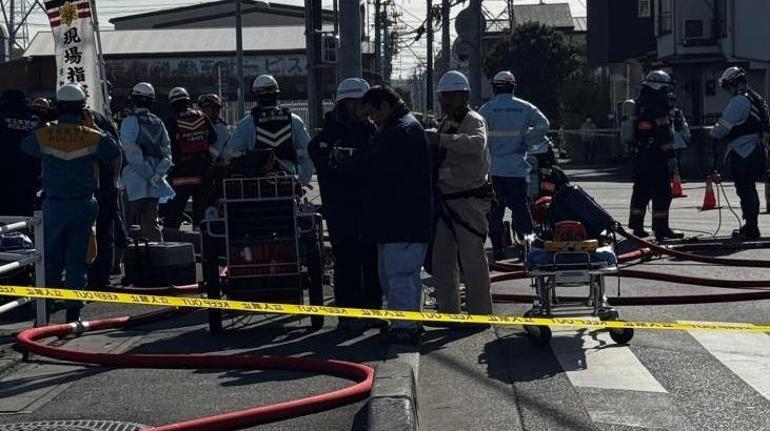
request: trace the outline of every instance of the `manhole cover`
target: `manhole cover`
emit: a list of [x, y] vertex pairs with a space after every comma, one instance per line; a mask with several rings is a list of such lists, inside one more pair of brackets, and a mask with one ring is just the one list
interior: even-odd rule
[[138, 431], [147, 428], [147, 426], [133, 423], [110, 421], [88, 420], [60, 420], [58, 421], [48, 421], [8, 424], [0, 424], [0, 431]]

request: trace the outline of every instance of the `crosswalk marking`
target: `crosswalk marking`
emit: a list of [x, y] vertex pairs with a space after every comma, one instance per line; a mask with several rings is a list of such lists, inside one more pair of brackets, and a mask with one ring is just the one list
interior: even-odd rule
[[731, 371], [759, 393], [766, 399], [770, 401], [770, 336], [763, 333], [732, 333], [728, 335], [719, 333], [712, 333], [704, 331], [688, 331], [693, 338], [712, 355]]
[[561, 330], [554, 331], [551, 343], [551, 348], [573, 386], [580, 387], [666, 393], [665, 389], [640, 362], [627, 346], [614, 344], [607, 331], [588, 331]]

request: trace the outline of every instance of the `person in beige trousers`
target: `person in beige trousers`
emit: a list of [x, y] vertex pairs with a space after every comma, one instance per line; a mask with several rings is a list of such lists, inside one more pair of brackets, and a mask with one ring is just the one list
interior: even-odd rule
[[434, 278], [439, 312], [460, 314], [461, 308], [459, 289], [459, 268], [462, 267], [466, 288], [466, 309], [471, 314], [492, 314], [492, 306], [488, 263], [484, 246], [488, 230], [487, 218], [494, 195], [488, 180], [490, 165], [490, 156], [487, 146], [487, 127], [484, 119], [468, 105], [470, 89], [467, 78], [461, 72], [449, 71], [441, 79], [438, 86], [438, 94], [444, 116], [438, 130], [425, 131], [435, 150], [439, 200], [436, 210], [438, 214], [432, 254]]

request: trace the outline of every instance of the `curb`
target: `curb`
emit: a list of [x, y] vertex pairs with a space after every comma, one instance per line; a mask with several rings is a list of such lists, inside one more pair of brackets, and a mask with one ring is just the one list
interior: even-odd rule
[[419, 427], [417, 396], [417, 380], [419, 365], [419, 353], [414, 350], [410, 351], [406, 350], [406, 346], [392, 346], [388, 351], [387, 358], [393, 358], [377, 366], [373, 387], [367, 406], [367, 431], [417, 431]]

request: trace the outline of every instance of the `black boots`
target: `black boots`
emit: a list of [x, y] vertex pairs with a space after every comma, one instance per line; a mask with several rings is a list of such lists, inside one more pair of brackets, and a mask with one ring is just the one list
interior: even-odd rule
[[760, 239], [761, 235], [757, 225], [747, 225], [749, 224], [743, 226], [739, 229], [733, 231], [732, 237], [738, 239], [748, 239], [753, 240]]

